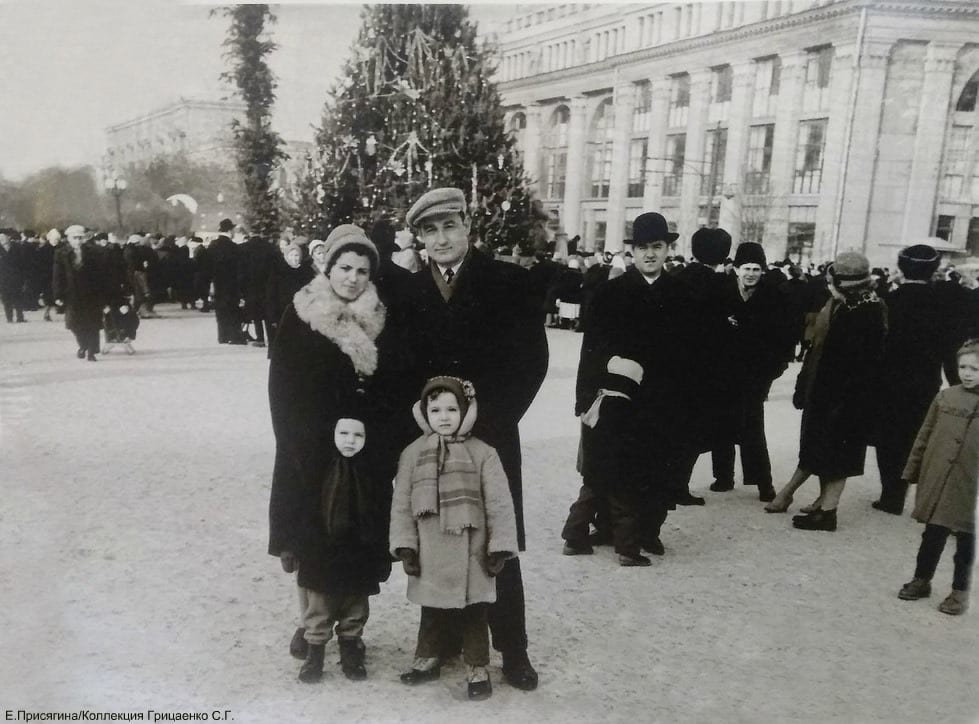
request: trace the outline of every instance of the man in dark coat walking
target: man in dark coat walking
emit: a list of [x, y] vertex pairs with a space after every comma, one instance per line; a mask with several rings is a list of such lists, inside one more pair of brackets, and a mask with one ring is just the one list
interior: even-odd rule
[[[400, 389], [401, 407], [407, 412], [428, 378], [437, 375], [456, 376], [473, 382], [480, 405], [480, 415], [472, 434], [496, 449], [508, 478], [517, 519], [519, 549], [525, 546], [522, 497], [521, 456], [518, 423], [534, 399], [547, 371], [548, 351], [539, 302], [529, 291], [527, 271], [515, 265], [496, 261], [474, 251], [469, 241], [470, 221], [463, 192], [454, 188], [437, 188], [421, 196], [410, 209], [405, 219], [428, 250], [429, 267], [413, 275], [402, 304], [393, 312], [407, 366]], [[497, 601], [490, 606], [489, 620], [494, 648], [502, 652], [504, 677], [514, 687], [529, 690], [537, 686], [537, 675], [528, 658], [523, 589], [519, 559], [512, 558], [497, 577]], [[418, 430], [407, 414], [401, 426], [406, 443]]]
[[19, 242], [15, 241], [18, 232], [4, 228], [0, 233], [0, 298], [2, 302], [7, 323], [25, 323], [23, 312], [23, 294], [26, 276], [25, 271], [25, 255]]
[[206, 259], [208, 267], [207, 275], [212, 281], [214, 292], [214, 307], [218, 331], [218, 343], [225, 344], [245, 345], [246, 341], [241, 328], [241, 296], [239, 288], [239, 249], [229, 235], [236, 227], [230, 219], [223, 219], [219, 225], [220, 234], [208, 246]]
[[103, 308], [108, 300], [108, 286], [102, 250], [92, 242], [85, 242], [85, 228], [79, 225], [74, 225], [65, 230], [68, 244], [59, 246], [55, 254], [53, 280], [53, 293], [59, 304], [63, 302], [66, 309], [65, 315], [66, 327], [75, 334], [78, 345], [77, 358], [96, 362], [95, 354], [100, 351], [100, 334]]

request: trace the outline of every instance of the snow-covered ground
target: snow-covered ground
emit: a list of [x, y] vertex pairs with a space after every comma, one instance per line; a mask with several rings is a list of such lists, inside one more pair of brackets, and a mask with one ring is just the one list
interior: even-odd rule
[[[204, 713], [227, 710], [236, 722], [907, 722], [979, 720], [979, 611], [954, 619], [935, 610], [950, 585], [952, 543], [939, 569], [932, 599], [911, 603], [897, 600], [896, 591], [911, 575], [921, 526], [870, 510], [879, 484], [871, 454], [865, 478], [851, 481], [844, 496], [838, 533], [795, 531], [786, 515], [765, 515], [752, 488], [710, 494], [709, 459], [701, 458], [692, 488], [708, 496], [707, 506], [673, 512], [662, 532], [668, 554], [648, 568], [620, 568], [607, 548], [590, 557], [562, 557], [559, 530], [579, 484], [574, 468], [577, 434], [571, 399], [580, 335], [551, 330], [551, 371], [523, 427], [528, 550], [523, 556], [531, 656], [540, 673], [540, 689], [527, 694], [505, 685], [493, 654], [494, 697], [484, 703], [465, 700], [461, 661], [445, 667], [440, 682], [409, 689], [397, 681], [412, 655], [419, 610], [404, 599], [405, 577], [398, 567], [373, 603], [367, 634], [369, 680], [355, 684], [342, 676], [334, 643], [329, 646], [327, 674], [319, 685], [300, 684], [286, 646], [296, 624], [295, 583], [265, 551], [273, 444], [267, 409], [265, 350], [217, 345], [214, 317], [163, 305], [161, 319], [143, 321], [132, 358], [118, 348], [93, 364], [75, 359], [73, 337], [61, 326], [28, 312], [29, 324], [0, 326], [0, 710], [33, 712]], [[788, 400], [797, 365], [777, 383], [766, 411], [777, 480], [784, 481], [794, 468], [799, 418]], [[813, 481], [794, 507], [814, 496]]]

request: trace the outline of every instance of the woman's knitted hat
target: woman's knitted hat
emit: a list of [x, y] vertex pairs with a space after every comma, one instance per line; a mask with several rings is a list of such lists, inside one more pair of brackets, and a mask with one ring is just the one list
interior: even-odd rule
[[829, 269], [833, 286], [840, 290], [852, 290], [868, 286], [871, 282], [870, 267], [867, 257], [858, 251], [844, 251], [839, 254]]
[[902, 249], [899, 253], [897, 263], [899, 268], [906, 279], [918, 281], [929, 281], [940, 264], [940, 254], [932, 247], [925, 244], [918, 244]]
[[328, 271], [332, 266], [343, 247], [353, 244], [363, 247], [371, 261], [372, 275], [377, 270], [379, 263], [379, 256], [376, 246], [367, 236], [362, 228], [353, 224], [342, 224], [332, 230], [325, 241], [327, 246], [325, 266]]
[[314, 239], [309, 242], [307, 249], [311, 258], [315, 250], [320, 247], [326, 245], [326, 241], [319, 239]]

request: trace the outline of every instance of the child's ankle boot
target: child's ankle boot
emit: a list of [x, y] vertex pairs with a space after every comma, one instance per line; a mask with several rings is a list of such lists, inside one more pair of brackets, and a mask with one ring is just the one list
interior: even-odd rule
[[489, 698], [492, 694], [492, 687], [488, 672], [485, 666], [471, 666], [468, 671], [467, 682], [468, 698], [471, 700], [483, 700]]
[[340, 638], [339, 643], [341, 668], [347, 678], [353, 680], [361, 680], [366, 679], [367, 673], [364, 665], [365, 655], [365, 648], [361, 639], [355, 638]]
[[299, 680], [305, 683], [313, 683], [317, 682], [322, 678], [325, 652], [325, 644], [309, 644], [307, 656], [300, 670], [299, 676]]
[[931, 594], [931, 586], [930, 581], [924, 579], [914, 578], [913, 580], [903, 585], [898, 594], [898, 597], [903, 600], [916, 600], [929, 597]]

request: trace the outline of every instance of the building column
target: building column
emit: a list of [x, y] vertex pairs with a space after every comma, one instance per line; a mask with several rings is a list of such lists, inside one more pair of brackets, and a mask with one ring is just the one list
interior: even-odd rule
[[620, 251], [623, 246], [629, 163], [629, 154], [636, 89], [632, 82], [618, 84], [613, 105], [614, 129], [610, 184], [607, 211], [605, 245], [605, 249], [613, 252]]
[[786, 254], [788, 231], [788, 216], [789, 196], [792, 192], [793, 186], [795, 155], [798, 133], [797, 122], [798, 110], [801, 106], [804, 86], [804, 74], [807, 55], [803, 50], [781, 55], [780, 89], [777, 108], [770, 175], [770, 205], [765, 227], [763, 246], [769, 259], [783, 259]]
[[523, 158], [523, 166], [525, 174], [530, 178], [529, 188], [533, 194], [539, 197], [540, 193], [540, 172], [541, 122], [541, 107], [536, 105], [529, 105], [525, 111], [526, 125], [523, 136], [523, 146], [520, 150]]
[[[831, 255], [834, 246], [840, 249], [856, 248], [867, 252], [867, 231], [880, 132], [881, 107], [884, 101], [884, 91], [887, 80], [887, 66], [893, 42], [864, 42], [859, 63], [855, 105], [851, 109], [849, 97], [840, 108], [852, 116], [851, 127], [844, 133], [838, 155], [832, 155], [827, 139], [826, 158], [830, 173], [823, 172], [824, 190], [819, 207], [818, 228], [827, 228], [828, 250]], [[852, 62], [855, 47], [850, 46], [840, 62]], [[837, 208], [837, 202], [842, 198], [842, 208]], [[852, 92], [852, 85], [848, 84], [848, 91]]]
[[571, 99], [568, 139], [565, 186], [565, 192], [563, 202], [562, 225], [570, 238], [576, 235], [583, 235], [580, 212], [585, 169], [587, 97], [577, 96]]
[[670, 95], [670, 78], [661, 77], [651, 80], [650, 130], [648, 139], [646, 170], [643, 199], [643, 211], [659, 210], [662, 203], [663, 179], [668, 163], [665, 157]]
[[943, 147], [948, 126], [947, 119], [950, 107], [951, 93], [956, 57], [961, 47], [957, 44], [944, 44], [931, 42], [927, 49], [917, 128], [902, 230], [902, 244], [912, 244], [933, 235]]
[[701, 180], [704, 174], [704, 162], [705, 137], [711, 74], [709, 68], [691, 73], [690, 84], [690, 101], [688, 111], [688, 117], [680, 213], [677, 230], [680, 235], [675, 252], [688, 256], [690, 247], [689, 240], [692, 235], [700, 226], [698, 222]]
[[[754, 67], [751, 62], [735, 65], [732, 69], [733, 77], [732, 96], [729, 114], [724, 171], [722, 182], [725, 194], [721, 200], [719, 225], [730, 233], [735, 242], [741, 241], [742, 208], [744, 168], [748, 144], [754, 83]], [[729, 190], [734, 194], [730, 198], [726, 197]]]

